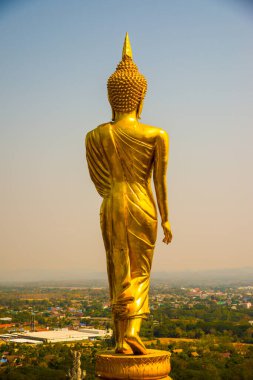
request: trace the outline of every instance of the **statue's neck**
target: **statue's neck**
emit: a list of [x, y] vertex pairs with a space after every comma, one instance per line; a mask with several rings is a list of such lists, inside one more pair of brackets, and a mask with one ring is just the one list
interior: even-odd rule
[[125, 113], [115, 112], [115, 115], [114, 122], [123, 121], [134, 122], [138, 121], [137, 118], [136, 110], [133, 111], [128, 113]]

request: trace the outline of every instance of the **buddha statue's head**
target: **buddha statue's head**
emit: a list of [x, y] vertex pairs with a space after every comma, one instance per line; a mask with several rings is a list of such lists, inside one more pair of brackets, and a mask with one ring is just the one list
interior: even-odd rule
[[115, 72], [109, 77], [107, 84], [109, 101], [112, 108], [112, 120], [114, 120], [115, 112], [120, 113], [129, 113], [135, 111], [138, 118], [140, 118], [144, 99], [147, 88], [147, 82], [145, 78], [138, 70], [138, 68], [132, 59], [132, 52], [129, 38], [127, 32], [125, 39], [122, 55], [122, 60], [118, 65]]

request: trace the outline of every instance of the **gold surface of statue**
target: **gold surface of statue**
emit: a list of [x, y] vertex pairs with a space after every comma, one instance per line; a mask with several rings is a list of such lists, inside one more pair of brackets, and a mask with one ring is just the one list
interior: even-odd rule
[[101, 125], [87, 134], [86, 139], [86, 155], [90, 176], [103, 200], [100, 212], [100, 222], [106, 253], [108, 276], [116, 342], [115, 352], [119, 354], [147, 355], [147, 351], [139, 335], [142, 320], [149, 314], [149, 304], [148, 297], [150, 281], [150, 274], [154, 249], [157, 236], [157, 210], [151, 187], [151, 180], [153, 176], [158, 207], [160, 213], [164, 235], [163, 241], [167, 244], [171, 241], [172, 237], [168, 214], [166, 175], [168, 156], [168, 137], [166, 131], [139, 122], [144, 98], [147, 87], [146, 79], [139, 71], [132, 59], [132, 51], [127, 33], [123, 49], [122, 59], [115, 71], [108, 80], [108, 96], [112, 111], [112, 121]]

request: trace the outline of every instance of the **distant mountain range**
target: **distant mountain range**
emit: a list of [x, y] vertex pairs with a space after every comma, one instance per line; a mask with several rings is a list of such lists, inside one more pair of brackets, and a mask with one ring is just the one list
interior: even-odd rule
[[[151, 278], [153, 283], [165, 283], [171, 286], [208, 286], [233, 285], [244, 286], [249, 285], [253, 286], [253, 267], [247, 268], [239, 268], [191, 271], [173, 272], [152, 272]], [[0, 278], [0, 286], [10, 285], [19, 286], [29, 286], [33, 285], [38, 286], [98, 286], [107, 286], [107, 274], [104, 272], [85, 272], [79, 273], [71, 272], [59, 272], [55, 273], [46, 271], [38, 273], [31, 272], [25, 271], [27, 272], [18, 272], [14, 275], [10, 276], [11, 280], [4, 278]]]
[[253, 285], [253, 266], [248, 268], [234, 268], [205, 270], [181, 272], [154, 272], [152, 275], [152, 280], [157, 281], [166, 282], [172, 285], [190, 286], [209, 285], [215, 286], [216, 285], [232, 285], [236, 284], [241, 285]]

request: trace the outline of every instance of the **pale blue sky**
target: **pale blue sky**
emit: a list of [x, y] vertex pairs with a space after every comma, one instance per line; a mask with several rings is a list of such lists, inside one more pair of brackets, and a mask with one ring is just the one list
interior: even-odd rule
[[1, 177], [0, 198], [1, 210], [0, 231], [1, 279], [37, 278], [45, 276], [80, 276], [84, 271], [105, 271], [105, 259], [98, 218], [100, 200], [89, 179], [84, 156], [83, 140], [87, 131], [110, 119], [111, 114], [106, 93], [106, 81], [120, 60], [125, 31], [129, 32], [135, 62], [148, 81], [148, 92], [143, 111], [142, 121], [168, 130], [171, 140], [169, 175], [169, 196], [174, 242], [168, 247], [162, 244], [160, 232], [154, 259], [153, 271], [170, 270], [190, 270], [253, 266], [253, 203], [252, 199], [253, 189], [252, 167], [253, 157], [253, 74], [253, 8], [251, 2], [230, 0], [138, 0], [132, 1], [92, 0], [11, 0], [0, 2], [0, 173]]

